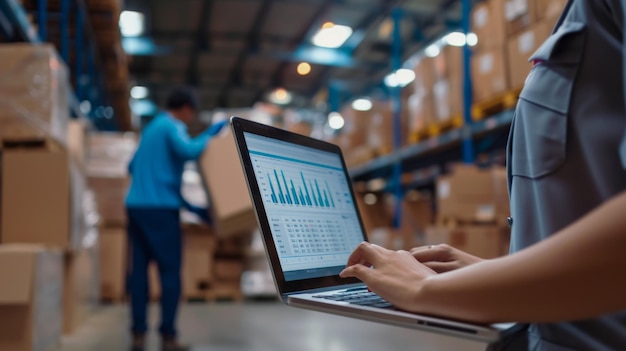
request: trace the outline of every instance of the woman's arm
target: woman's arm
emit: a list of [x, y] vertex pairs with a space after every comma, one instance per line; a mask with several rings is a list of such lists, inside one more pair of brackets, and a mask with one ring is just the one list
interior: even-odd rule
[[[578, 221], [546, 240], [510, 256], [482, 262], [448, 273], [437, 275], [415, 260], [411, 261], [407, 258], [412, 256], [407, 252], [394, 252], [367, 244], [361, 245], [353, 254], [342, 277], [356, 276], [365, 282], [371, 290], [378, 293], [401, 308], [416, 312], [484, 323], [509, 321], [530, 322], [548, 322], [583, 319], [626, 309], [626, 191], [599, 207]], [[370, 263], [377, 268], [369, 270]]]

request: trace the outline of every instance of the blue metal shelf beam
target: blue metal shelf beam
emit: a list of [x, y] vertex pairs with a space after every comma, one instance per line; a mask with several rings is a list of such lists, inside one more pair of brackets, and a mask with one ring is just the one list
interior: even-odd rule
[[70, 5], [69, 0], [61, 0], [60, 6], [61, 4], [60, 25], [60, 33], [61, 37], [60, 48], [60, 52], [61, 56], [65, 62], [69, 62], [70, 57], [69, 54], [69, 41], [70, 37], [69, 32], [69, 24], [70, 20], [69, 18], [70, 8], [69, 10]]
[[[402, 68], [402, 43], [401, 22], [403, 15], [402, 9], [398, 8], [392, 9], [393, 29], [392, 65], [393, 73]], [[398, 85], [392, 89], [393, 131], [393, 141], [394, 151], [400, 150], [401, 146], [401, 122], [402, 104], [401, 87]], [[401, 223], [402, 213], [402, 207], [401, 203], [403, 196], [402, 186], [400, 182], [402, 173], [402, 165], [400, 161], [393, 164], [393, 179], [394, 187], [393, 192], [395, 197], [394, 218], [394, 228], [399, 228]]]
[[403, 162], [403, 161], [422, 157], [439, 149], [459, 143], [466, 139], [493, 132], [499, 129], [509, 127], [513, 118], [513, 110], [508, 110], [487, 119], [481, 121], [475, 122], [468, 126], [458, 129], [452, 130], [437, 137], [434, 137], [419, 143], [405, 147], [390, 155], [378, 158], [371, 162], [362, 166], [357, 167], [350, 169], [350, 175], [353, 179], [363, 177], [367, 175], [387, 170], [391, 170], [394, 164]]
[[8, 20], [13, 24], [13, 28], [17, 31], [17, 37], [26, 42], [37, 43], [41, 42], [38, 36], [38, 33], [30, 23], [22, 6], [15, 0], [4, 0], [0, 2], [0, 9]]
[[41, 41], [46, 41], [47, 37], [47, 0], [37, 0], [37, 12], [38, 30], [38, 34]]
[[[472, 53], [470, 47], [467, 43], [467, 39], [468, 35], [471, 31], [471, 0], [462, 0], [462, 25], [466, 40], [466, 44], [463, 48], [463, 102], [463, 114], [464, 124], [467, 126], [471, 126], [473, 122], [472, 117], [472, 104], [473, 98], [472, 89], [471, 66], [471, 57]], [[474, 148], [471, 134], [467, 134], [463, 139], [463, 146], [462, 150], [463, 154], [463, 161], [468, 164], [474, 162]]]

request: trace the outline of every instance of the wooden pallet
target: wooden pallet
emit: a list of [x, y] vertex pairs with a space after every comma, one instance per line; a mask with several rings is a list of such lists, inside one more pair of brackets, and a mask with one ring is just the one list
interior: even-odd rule
[[410, 131], [408, 140], [409, 144], [415, 144], [425, 140], [429, 137], [428, 131], [427, 127], [417, 131]]
[[461, 115], [457, 115], [444, 121], [439, 121], [428, 125], [427, 130], [427, 137], [435, 137], [440, 135], [452, 129], [459, 128], [463, 125], [463, 119]]
[[473, 120], [478, 121], [495, 114], [515, 107], [522, 88], [518, 88], [507, 91], [492, 98], [475, 104], [472, 108], [472, 116]]

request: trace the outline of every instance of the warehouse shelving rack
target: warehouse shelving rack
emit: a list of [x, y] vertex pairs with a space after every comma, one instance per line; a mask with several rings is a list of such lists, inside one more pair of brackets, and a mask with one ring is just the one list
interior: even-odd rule
[[[89, 101], [92, 111], [98, 111], [98, 107], [108, 106], [109, 102], [104, 87], [104, 80], [99, 59], [95, 36], [91, 28], [86, 6], [83, 0], [59, 0], [59, 12], [48, 11], [48, 0], [36, 0], [36, 10], [34, 14], [37, 22], [37, 28], [30, 22], [23, 5], [16, 0], [0, 0], [0, 32], [5, 39], [11, 42], [26, 42], [34, 44], [38, 44], [48, 41], [48, 18], [55, 18], [59, 20], [59, 27], [58, 50], [61, 57], [67, 65], [72, 77], [74, 89], [69, 98], [71, 114], [74, 118], [87, 117], [80, 107], [82, 101]], [[74, 22], [74, 36], [70, 36], [72, 14]], [[70, 48], [73, 48], [74, 60], [71, 60]]]
[[[379, 157], [363, 165], [354, 167], [350, 171], [350, 175], [354, 181], [366, 181], [379, 178], [386, 179], [388, 184], [387, 190], [392, 191], [398, 196], [402, 196], [401, 192], [417, 187], [422, 187], [432, 185], [436, 174], [444, 173], [444, 170], [429, 172], [430, 176], [423, 177], [416, 175], [417, 182], [400, 186], [399, 174], [408, 173], [428, 168], [432, 170], [448, 162], [455, 161], [462, 161], [470, 164], [475, 162], [475, 158], [478, 153], [504, 149], [510, 125], [513, 118], [513, 110], [507, 110], [478, 121], [472, 120], [472, 81], [470, 72], [471, 62], [471, 48], [465, 44], [463, 59], [464, 74], [463, 79], [463, 126], [408, 146], [400, 147], [400, 133], [399, 129], [400, 121], [400, 89], [394, 88], [391, 93], [394, 110], [395, 127], [394, 131], [395, 149], [391, 154]], [[475, 1], [467, 0], [460, 0], [462, 4], [462, 29], [465, 34], [470, 33], [470, 18], [472, 6]], [[393, 70], [399, 69], [402, 52], [399, 48], [392, 51], [392, 64]], [[394, 46], [400, 46], [399, 28], [396, 28]], [[394, 17], [394, 21], [398, 22], [399, 18]]]
[[[408, 146], [401, 147], [401, 89], [397, 87], [391, 89], [394, 123], [394, 149], [392, 153], [375, 159], [363, 165], [350, 169], [350, 176], [354, 182], [366, 184], [358, 188], [375, 191], [380, 190], [380, 184], [384, 185], [382, 190], [394, 195], [395, 201], [393, 222], [395, 228], [399, 227], [403, 215], [401, 203], [407, 192], [416, 189], [429, 189], [433, 192], [436, 178], [446, 172], [446, 163], [462, 161], [467, 164], [475, 163], [477, 154], [497, 150], [505, 150], [509, 129], [513, 119], [514, 110], [507, 110], [475, 122], [472, 117], [473, 98], [472, 93], [471, 60], [472, 51], [468, 44], [463, 46], [463, 126]], [[393, 72], [400, 69], [402, 56], [400, 25], [403, 10], [395, 9], [391, 12], [394, 23], [393, 44], [391, 63]], [[462, 16], [461, 24], [463, 33], [467, 36], [470, 32], [472, 6], [478, 1], [461, 0]], [[404, 175], [411, 174], [409, 183]], [[375, 184], [372, 189], [368, 184]], [[377, 182], [371, 180], [383, 180]]]

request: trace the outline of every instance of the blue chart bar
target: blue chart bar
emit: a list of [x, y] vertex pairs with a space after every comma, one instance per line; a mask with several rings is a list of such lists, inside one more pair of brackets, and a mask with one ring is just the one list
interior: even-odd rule
[[[274, 174], [276, 179], [279, 190], [279, 196], [280, 202], [281, 204], [285, 204], [285, 198], [283, 193], [279, 178], [276, 170], [274, 170]], [[271, 181], [270, 182], [271, 184]]]
[[278, 199], [276, 194], [275, 191], [274, 187], [271, 181], [271, 178], [268, 172], [267, 175], [267, 179], [269, 183], [271, 189], [272, 195], [271, 193], [271, 198], [273, 203], [278, 203]]
[[271, 192], [270, 196], [273, 203], [278, 204], [313, 207], [334, 208], [335, 204], [329, 184], [327, 180], [319, 181], [316, 179], [310, 180], [305, 178], [302, 171], [299, 178], [289, 179], [285, 174], [285, 170], [273, 170], [274, 175], [273, 180], [269, 172], [267, 175]]
[[307, 202], [308, 206], [312, 206], [313, 205], [311, 199], [308, 189], [306, 185], [306, 182], [304, 176], [302, 172], [300, 172], [301, 177], [302, 181], [303, 184], [306, 192], [306, 204]]
[[328, 191], [328, 193], [330, 197], [331, 206], [334, 208], [335, 206], [334, 200], [332, 196], [332, 193], [329, 186], [327, 181], [325, 181], [326, 187]]

